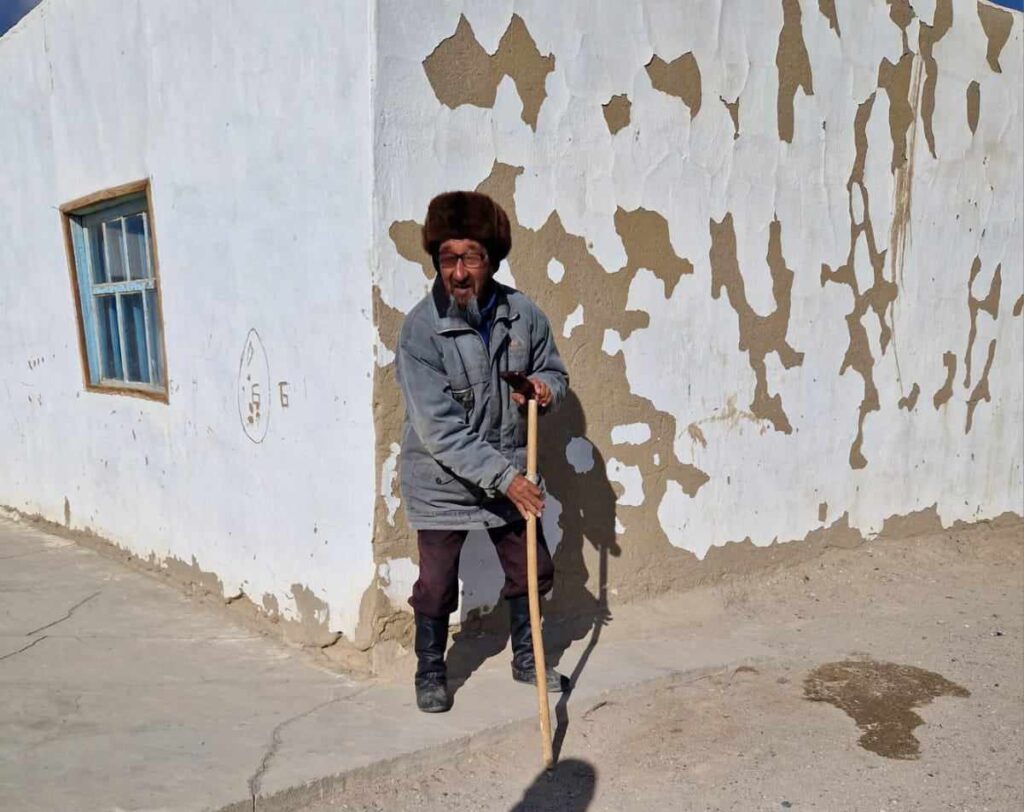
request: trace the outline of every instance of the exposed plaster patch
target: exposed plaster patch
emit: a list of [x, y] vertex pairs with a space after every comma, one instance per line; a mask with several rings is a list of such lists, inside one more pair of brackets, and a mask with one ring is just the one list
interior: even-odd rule
[[167, 557], [160, 562], [162, 568], [175, 580], [185, 586], [189, 592], [199, 592], [223, 597], [225, 593], [223, 582], [215, 573], [202, 570], [195, 556], [193, 554], [190, 565], [175, 557]]
[[739, 350], [747, 352], [750, 366], [755, 374], [755, 391], [751, 409], [755, 416], [771, 421], [776, 430], [789, 434], [793, 430], [783, 407], [780, 395], [769, 395], [765, 357], [774, 351], [785, 369], [801, 365], [804, 354], [795, 350], [786, 339], [790, 319], [793, 271], [786, 267], [781, 245], [781, 223], [776, 219], [771, 222], [767, 255], [776, 307], [767, 317], [757, 314], [747, 300], [744, 280], [739, 268], [732, 215], [729, 211], [720, 223], [710, 220], [711, 245], [710, 253], [712, 297], [719, 300], [723, 287], [739, 322]]
[[987, 3], [977, 2], [977, 10], [981, 24], [988, 41], [987, 52], [987, 60], [990, 67], [996, 73], [1002, 73], [999, 58], [1002, 50], [1008, 40], [1013, 23], [1013, 15], [1008, 11], [997, 8]]
[[973, 419], [975, 410], [980, 401], [990, 402], [989, 376], [995, 354], [996, 340], [992, 339], [989, 344], [987, 358], [982, 374], [967, 401], [967, 412], [965, 428], [965, 434], [969, 433], [973, 424]]
[[614, 135], [630, 124], [630, 119], [631, 103], [627, 95], [621, 94], [619, 95], [613, 95], [609, 101], [602, 105], [604, 117], [610, 133]]
[[549, 261], [547, 268], [547, 274], [549, 279], [556, 284], [560, 283], [564, 277], [565, 273], [565, 268], [557, 259], [553, 258]]
[[296, 583], [291, 585], [291, 595], [294, 602], [299, 624], [303, 627], [308, 640], [314, 644], [323, 646], [332, 644], [338, 639], [339, 634], [330, 630], [330, 609], [327, 603], [315, 595], [311, 589], [301, 584]]
[[607, 461], [606, 468], [609, 480], [622, 486], [622, 491], [617, 500], [618, 504], [637, 507], [644, 503], [643, 475], [639, 467], [626, 465], [616, 458], [612, 458]]
[[953, 393], [953, 384], [956, 372], [957, 358], [954, 353], [948, 351], [943, 354], [943, 362], [946, 369], [946, 379], [942, 387], [933, 395], [933, 404], [936, 410], [949, 401]]
[[453, 109], [465, 104], [486, 108], [494, 106], [499, 83], [505, 75], [512, 79], [522, 102], [522, 120], [536, 131], [540, 107], [546, 98], [545, 79], [555, 69], [555, 57], [551, 54], [542, 57], [521, 16], [514, 14], [493, 55], [489, 55], [479, 43], [468, 20], [462, 14], [453, 35], [442, 41], [423, 62], [424, 69], [438, 101]]
[[423, 249], [422, 238], [422, 226], [414, 221], [396, 221], [389, 227], [389, 235], [399, 255], [405, 259], [421, 267], [424, 277], [432, 280], [435, 274], [431, 259]]
[[263, 609], [272, 620], [279, 619], [281, 615], [279, 602], [277, 596], [269, 592], [263, 594], [262, 601]]
[[920, 386], [915, 382], [912, 387], [911, 392], [906, 396], [900, 398], [898, 402], [898, 408], [913, 411], [916, 406], [920, 393]]
[[889, 13], [891, 21], [901, 29], [903, 38], [903, 48], [904, 52], [909, 51], [908, 36], [908, 28], [916, 14], [909, 0], [886, 0], [889, 6]]
[[[821, 263], [821, 286], [831, 282], [848, 286], [853, 296], [853, 307], [846, 317], [849, 341], [840, 370], [840, 376], [850, 367], [860, 375], [864, 383], [864, 392], [858, 412], [857, 433], [850, 450], [849, 461], [852, 469], [864, 468], [868, 463], [862, 452], [864, 422], [867, 414], [880, 409], [879, 396], [874, 379], [874, 360], [863, 320], [870, 308], [877, 319], [880, 333], [879, 340], [881, 352], [885, 352], [892, 337], [892, 330], [886, 319], [886, 314], [897, 294], [896, 283], [885, 278], [885, 250], [879, 250], [871, 221], [869, 196], [864, 177], [868, 146], [867, 127], [875, 97], [874, 92], [858, 108], [854, 122], [855, 159], [847, 185], [851, 211], [850, 245], [846, 261], [833, 271], [827, 263]], [[858, 282], [854, 264], [858, 240], [864, 239], [872, 274], [872, 286], [863, 290]], [[853, 216], [855, 202], [859, 197], [863, 205], [863, 218], [859, 221]]]
[[[917, 124], [917, 107], [920, 101], [922, 76], [920, 62], [914, 61], [908, 52], [900, 62], [901, 67], [905, 62], [911, 67], [908, 85], [912, 103], [907, 102], [904, 96], [896, 106], [890, 91], [890, 124], [894, 146], [893, 161], [897, 161], [896, 144], [900, 138], [904, 143], [904, 154], [895, 169], [895, 186], [892, 221], [890, 225], [889, 248], [889, 258], [892, 280], [902, 287], [904, 274], [906, 245], [910, 230], [913, 180], [916, 150]], [[908, 126], [910, 128], [909, 147], [906, 146]], [[897, 109], [900, 114], [894, 119], [894, 113]], [[883, 66], [889, 64], [883, 60]]]
[[394, 527], [394, 516], [401, 502], [397, 487], [397, 463], [400, 452], [400, 445], [394, 441], [390, 446], [390, 453], [381, 467], [380, 490], [380, 495], [383, 499], [387, 508], [387, 522]]
[[582, 303], [566, 317], [562, 332], [563, 338], [571, 338], [573, 330], [584, 323], [584, 309]]
[[970, 316], [970, 327], [967, 344], [964, 356], [965, 376], [963, 384], [965, 388], [971, 385], [972, 362], [973, 350], [977, 332], [977, 318], [979, 310], [989, 313], [993, 320], [998, 319], [998, 314], [1001, 286], [1001, 264], [997, 265], [990, 284], [988, 293], [983, 300], [974, 297], [973, 286], [976, 277], [981, 269], [981, 262], [980, 257], [976, 256], [972, 264], [968, 285], [968, 304]]
[[1015, 303], [1011, 314], [1015, 317], [1021, 316], [1024, 311], [1024, 294], [1022, 294]]
[[687, 260], [677, 256], [671, 244], [667, 220], [659, 213], [640, 208], [630, 211], [620, 208], [615, 211], [615, 228], [621, 239], [627, 256], [627, 263], [620, 271], [632, 276], [642, 269], [649, 269], [664, 283], [666, 299], [671, 297], [681, 276], [693, 273], [693, 265]]
[[799, 0], [782, 0], [783, 14], [783, 26], [779, 35], [776, 63], [778, 72], [777, 125], [780, 140], [791, 144], [794, 132], [794, 101], [797, 88], [802, 89], [806, 96], [814, 95], [811, 65], [802, 30], [802, 15]]
[[841, 33], [837, 13], [836, 4], [835, 0], [818, 0], [818, 5], [819, 11], [828, 21], [831, 29], [835, 31], [837, 37], [841, 37]]
[[687, 432], [693, 442], [700, 444], [702, 447], [707, 448], [707, 440], [700, 426], [696, 423], [692, 423], [687, 426]]
[[826, 502], [820, 502], [818, 508], [818, 521], [823, 523], [827, 520], [828, 506]]
[[[375, 470], [380, 472], [381, 481], [377, 483], [374, 517], [374, 559], [377, 563], [408, 554], [409, 538], [404, 526], [404, 510], [391, 485], [385, 489], [385, 477], [392, 469], [384, 470], [390, 464], [397, 469], [398, 457], [395, 453], [404, 419], [404, 411], [394, 363], [384, 366], [375, 366], [373, 385], [373, 408], [375, 428]], [[405, 314], [384, 302], [379, 287], [375, 285], [372, 289], [374, 321], [381, 344], [393, 354], [397, 349], [400, 330]], [[404, 249], [411, 251], [407, 258], [416, 263], [426, 255], [420, 246], [420, 227], [414, 223], [398, 229], [393, 224], [390, 232], [393, 238], [400, 234], [408, 242], [403, 246], [395, 244], [401, 254]], [[418, 246], [418, 254], [412, 254], [412, 245]], [[433, 275], [433, 268], [428, 263], [429, 273]], [[373, 628], [376, 621], [368, 621]]]
[[594, 466], [594, 449], [591, 443], [583, 437], [572, 437], [569, 441], [566, 447], [566, 459], [576, 473], [580, 474], [589, 472]]
[[615, 426], [611, 432], [611, 439], [613, 444], [617, 445], [626, 444], [639, 445], [647, 442], [651, 436], [650, 426], [645, 423], [634, 423], [630, 424]]
[[734, 140], [738, 138], [740, 130], [739, 113], [739, 96], [732, 102], [727, 101], [724, 97], [720, 97], [720, 99], [727, 109], [728, 112], [732, 121], [734, 132], [733, 136]]
[[702, 93], [700, 68], [692, 52], [687, 52], [668, 64], [656, 54], [645, 67], [653, 88], [683, 101], [689, 109], [691, 119], [697, 115], [700, 109]]
[[976, 133], [980, 112], [980, 85], [977, 81], [972, 81], [968, 86], [966, 92], [967, 123], [972, 135]]
[[936, 157], [936, 153], [933, 129], [933, 115], [935, 107], [935, 94], [939, 70], [934, 54], [934, 45], [945, 36], [952, 27], [953, 19], [953, 0], [937, 0], [932, 25], [921, 22], [919, 30], [919, 49], [925, 65], [926, 76], [924, 80], [921, 113], [927, 142], [932, 157]]

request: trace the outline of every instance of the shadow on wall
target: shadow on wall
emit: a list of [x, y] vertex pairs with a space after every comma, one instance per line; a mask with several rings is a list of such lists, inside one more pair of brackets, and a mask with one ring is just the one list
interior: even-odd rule
[[[608, 607], [609, 556], [620, 555], [616, 532], [616, 494], [608, 479], [603, 455], [594, 447], [592, 465], [581, 473], [567, 460], [566, 449], [571, 439], [586, 438], [587, 425], [583, 406], [575, 393], [570, 389], [559, 411], [541, 420], [539, 428], [539, 467], [551, 495], [562, 504], [559, 522], [562, 535], [554, 556], [555, 576], [553, 591], [542, 608], [549, 621], [545, 623], [545, 641], [549, 664], [555, 667], [570, 644], [591, 634], [591, 640], [569, 679], [575, 685], [600, 637], [600, 631], [610, 619]], [[471, 612], [455, 637], [447, 658], [451, 688], [455, 692], [485, 660], [500, 653], [506, 647], [508, 635], [507, 609], [502, 606], [488, 613]], [[471, 568], [463, 568], [464, 592], [474, 595], [488, 589], [496, 598], [500, 583], [492, 586], [490, 574]], [[563, 737], [566, 724], [564, 702], [559, 702], [555, 712], [559, 722], [556, 746]], [[589, 591], [590, 568], [597, 565], [597, 595]]]
[[510, 812], [539, 812], [543, 810], [559, 810], [559, 812], [585, 812], [590, 806], [596, 791], [597, 776], [595, 768], [583, 760], [571, 759], [559, 763], [550, 771], [542, 771]]

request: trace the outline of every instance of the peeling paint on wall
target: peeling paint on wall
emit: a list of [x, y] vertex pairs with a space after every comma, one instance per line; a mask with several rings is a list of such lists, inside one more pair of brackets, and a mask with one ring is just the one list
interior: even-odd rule
[[968, 126], [972, 134], [976, 134], [980, 112], [980, 85], [976, 80], [972, 80], [972, 82], [968, 85], [966, 93], [967, 119]]
[[794, 130], [794, 100], [797, 89], [801, 89], [806, 95], [813, 95], [813, 81], [811, 64], [803, 36], [802, 25], [802, 15], [799, 0], [782, 0], [784, 20], [782, 29], [779, 35], [776, 62], [778, 73], [778, 95], [777, 100], [778, 132], [780, 140], [792, 143]]
[[[868, 148], [867, 125], [875, 99], [874, 93], [858, 107], [854, 123], [855, 158], [847, 188], [850, 200], [850, 246], [846, 262], [834, 270], [825, 262], [821, 268], [821, 285], [831, 282], [848, 286], [853, 294], [853, 308], [846, 317], [849, 341], [839, 374], [851, 368], [861, 376], [864, 384], [863, 396], [858, 410], [857, 433], [850, 450], [849, 463], [852, 469], [864, 468], [868, 461], [862, 452], [865, 416], [880, 409], [878, 391], [874, 378], [874, 359], [863, 320], [871, 309], [879, 324], [881, 352], [885, 352], [891, 339], [892, 329], [886, 318], [886, 314], [897, 293], [896, 284], [884, 277], [885, 251], [878, 248], [870, 214], [871, 210], [864, 174]], [[872, 274], [872, 285], [864, 291], [860, 289], [855, 268], [855, 262], [858, 243], [863, 238]]]
[[954, 379], [956, 372], [957, 359], [954, 353], [948, 351], [943, 354], [943, 363], [946, 369], [946, 379], [941, 388], [937, 390], [933, 398], [933, 404], [936, 410], [945, 405], [951, 398], [953, 394]]
[[982, 299], [975, 297], [973, 289], [975, 279], [982, 269], [980, 257], [976, 256], [972, 264], [968, 285], [968, 305], [970, 316], [970, 328], [964, 357], [965, 375], [963, 385], [968, 388], [971, 384], [972, 362], [973, 349], [977, 331], [977, 320], [979, 311], [983, 311], [989, 314], [992, 319], [998, 319], [998, 314], [1001, 284], [1001, 265], [997, 265], [992, 277], [988, 294]]
[[721, 224], [711, 220], [711, 241], [712, 297], [718, 299], [724, 287], [730, 304], [736, 312], [739, 322], [739, 350], [747, 352], [756, 381], [751, 410], [756, 417], [770, 421], [777, 432], [792, 433], [792, 427], [783, 407], [781, 395], [769, 395], [765, 357], [770, 352], [776, 353], [784, 368], [789, 369], [802, 363], [803, 353], [795, 350], [786, 339], [791, 309], [791, 294], [794, 272], [787, 267], [781, 249], [781, 224], [775, 219], [770, 225], [767, 259], [771, 274], [773, 295], [776, 303], [776, 309], [768, 316], [759, 316], [747, 302], [744, 280], [737, 261], [735, 235], [731, 213], [727, 213]]
[[1000, 55], [1008, 40], [1013, 26], [1013, 16], [1010, 12], [979, 1], [977, 5], [977, 10], [983, 29], [988, 41], [986, 57], [990, 68], [997, 73], [1001, 73], [1002, 69], [999, 60]]
[[740, 132], [739, 111], [739, 99], [738, 97], [731, 102], [720, 96], [720, 99], [726, 107], [729, 113], [733, 126], [733, 136], [734, 140], [739, 137]]
[[494, 106], [498, 85], [505, 75], [513, 80], [522, 102], [522, 120], [535, 130], [540, 109], [546, 96], [545, 79], [555, 68], [554, 55], [542, 56], [520, 15], [514, 15], [494, 54], [490, 56], [480, 45], [466, 17], [461, 16], [455, 33], [438, 45], [434, 52], [424, 60], [423, 66], [438, 100], [452, 108], [467, 104], [488, 108]]
[[926, 77], [924, 81], [921, 105], [921, 112], [926, 138], [932, 157], [936, 157], [933, 124], [935, 105], [935, 94], [939, 71], [938, 64], [934, 55], [934, 47], [951, 29], [953, 22], [953, 0], [937, 0], [932, 25], [921, 22], [919, 33], [919, 49], [925, 65]]
[[629, 125], [631, 104], [628, 98], [625, 94], [619, 94], [611, 97], [611, 99], [602, 106], [605, 119], [610, 133], [614, 135]]
[[655, 54], [646, 67], [652, 86], [657, 90], [680, 99], [689, 109], [691, 119], [700, 111], [702, 94], [700, 69], [692, 52], [688, 52], [668, 63]]
[[818, 0], [818, 5], [819, 11], [829, 22], [830, 28], [835, 31], [837, 37], [841, 36], [835, 0]]
[[912, 411], [915, 409], [920, 392], [920, 387], [915, 381], [910, 392], [907, 396], [901, 397], [898, 402], [898, 408]]

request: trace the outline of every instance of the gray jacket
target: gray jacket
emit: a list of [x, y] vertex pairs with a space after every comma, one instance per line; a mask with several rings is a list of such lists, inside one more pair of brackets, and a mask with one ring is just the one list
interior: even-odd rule
[[522, 293], [497, 283], [497, 300], [488, 349], [479, 333], [461, 319], [447, 317], [449, 301], [439, 277], [430, 293], [407, 314], [402, 325], [397, 356], [397, 373], [406, 406], [400, 457], [400, 488], [408, 520], [413, 529], [478, 529], [501, 526], [522, 518], [504, 494], [517, 474], [526, 472], [526, 417], [511, 399], [511, 387], [498, 376], [505, 371], [518, 371], [545, 381], [554, 395], [547, 412], [558, 407], [568, 387], [568, 374], [556, 348], [546, 316]]

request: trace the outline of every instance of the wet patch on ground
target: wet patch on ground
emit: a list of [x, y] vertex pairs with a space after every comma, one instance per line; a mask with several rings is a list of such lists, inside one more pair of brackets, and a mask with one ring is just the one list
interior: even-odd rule
[[812, 701], [827, 702], [846, 712], [863, 732], [859, 740], [861, 747], [884, 757], [898, 759], [917, 759], [920, 753], [920, 743], [912, 732], [925, 721], [911, 709], [924, 706], [939, 696], [969, 697], [971, 692], [933, 672], [907, 665], [863, 659], [823, 664], [810, 673], [804, 680], [804, 697]]

